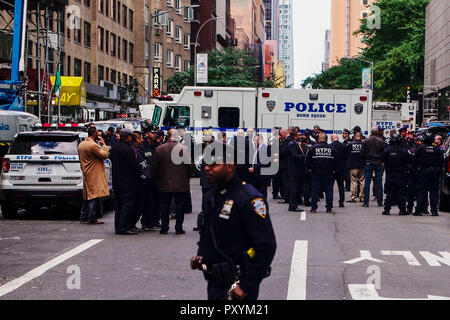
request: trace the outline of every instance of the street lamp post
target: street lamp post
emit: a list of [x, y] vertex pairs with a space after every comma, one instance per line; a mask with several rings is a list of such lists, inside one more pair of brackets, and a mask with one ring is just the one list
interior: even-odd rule
[[225, 17], [212, 17], [204, 22], [200, 27], [198, 31], [197, 30], [196, 38], [194, 46], [194, 86], [198, 85], [197, 84], [197, 55], [197, 46], [199, 45], [198, 42], [198, 37], [203, 27], [209, 22], [213, 20], [225, 19], [223, 18]]
[[152, 66], [152, 52], [153, 24], [153, 18], [155, 18], [168, 13], [173, 12], [180, 9], [189, 8], [196, 8], [200, 6], [198, 5], [190, 5], [188, 6], [180, 6], [179, 8], [175, 8], [170, 10], [164, 11], [157, 14], [151, 14], [150, 17], [150, 22], [149, 20], [150, 25], [149, 32], [150, 32], [149, 39], [148, 53], [149, 59], [149, 64], [148, 85], [148, 103], [150, 103], [152, 94], [152, 89], [151, 91], [152, 85], [152, 71], [153, 73]]

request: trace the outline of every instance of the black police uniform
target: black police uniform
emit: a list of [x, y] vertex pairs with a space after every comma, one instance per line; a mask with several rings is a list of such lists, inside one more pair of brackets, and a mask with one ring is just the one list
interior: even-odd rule
[[279, 142], [279, 165], [280, 187], [280, 191], [282, 199], [286, 202], [290, 201], [289, 200], [289, 187], [288, 164], [288, 143], [287, 139], [280, 139]]
[[336, 159], [337, 155], [336, 149], [332, 146], [324, 142], [314, 144], [307, 153], [305, 163], [307, 170], [311, 171], [311, 183], [312, 187], [311, 196], [311, 211], [317, 211], [317, 204], [319, 193], [325, 191], [326, 204], [327, 212], [331, 212], [333, 205], [333, 189], [334, 175], [337, 165]]
[[[156, 141], [150, 143], [145, 139], [142, 147], [145, 157], [147, 161], [150, 165], [153, 163], [152, 159], [154, 154], [157, 147], [162, 144]], [[160, 201], [152, 201], [152, 210], [151, 208], [152, 216], [152, 221], [150, 227], [160, 226], [161, 215], [160, 212]], [[152, 199], [157, 200], [155, 199], [160, 199], [160, 195], [158, 189], [155, 179], [153, 178], [150, 186], [152, 195]], [[156, 175], [153, 168], [151, 168], [152, 177], [154, 178]]]
[[[346, 168], [345, 171], [345, 181], [344, 179], [345, 185], [345, 191], [350, 191], [351, 185], [350, 172], [349, 168]], [[352, 140], [349, 135], [345, 140], [344, 138], [343, 144], [347, 147], [352, 141]], [[350, 131], [346, 129], [344, 129], [344, 132], [346, 132], [350, 134]]]
[[300, 148], [299, 144], [296, 140], [292, 140], [288, 146], [288, 165], [289, 187], [290, 190], [289, 195], [289, 211], [296, 211], [299, 199], [302, 195], [302, 190], [303, 182], [306, 178], [305, 160], [308, 147], [303, 144]]
[[422, 215], [426, 208], [426, 199], [429, 193], [431, 211], [432, 215], [438, 215], [439, 185], [440, 174], [444, 163], [443, 153], [438, 146], [432, 146], [432, 137], [426, 137], [425, 140], [426, 145], [423, 145], [418, 148], [415, 155], [415, 162], [418, 169], [418, 196], [417, 211], [412, 215]]
[[223, 300], [227, 299], [229, 289], [235, 281], [240, 280], [239, 286], [247, 295], [245, 299], [254, 301], [258, 296], [260, 283], [270, 272], [270, 265], [276, 252], [276, 241], [266, 202], [263, 198], [261, 193], [252, 186], [243, 181], [236, 174], [223, 186], [216, 186], [207, 193], [207, 212], [203, 219], [199, 219], [200, 237], [197, 256], [203, 256], [203, 271], [205, 278], [208, 282], [208, 300]]
[[385, 148], [383, 152], [383, 162], [385, 165], [386, 174], [385, 185], [385, 189], [386, 197], [384, 207], [385, 209], [383, 214], [389, 214], [391, 208], [394, 201], [396, 201], [400, 211], [399, 215], [404, 215], [408, 214], [406, 211], [406, 164], [409, 158], [407, 151], [403, 146], [400, 140], [393, 137], [390, 145]]
[[421, 146], [417, 145], [408, 149], [409, 160], [406, 166], [406, 173], [407, 195], [407, 213], [413, 213], [414, 203], [417, 197], [417, 182], [418, 180], [417, 169], [414, 163], [414, 157], [417, 149]]
[[337, 153], [337, 159], [336, 157], [337, 165], [335, 175], [335, 180], [337, 184], [339, 193], [339, 204], [342, 208], [344, 206], [345, 196], [345, 186], [344, 186], [347, 167], [347, 162], [348, 152], [345, 144], [340, 142], [336, 140], [330, 144], [336, 149]]

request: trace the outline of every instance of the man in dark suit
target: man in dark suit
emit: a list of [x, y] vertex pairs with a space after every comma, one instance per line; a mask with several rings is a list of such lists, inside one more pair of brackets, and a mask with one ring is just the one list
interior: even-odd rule
[[289, 211], [297, 211], [299, 212], [304, 210], [299, 210], [297, 206], [300, 198], [300, 194], [302, 193], [303, 179], [305, 179], [305, 159], [307, 151], [307, 146], [301, 143], [301, 136], [300, 132], [297, 132], [292, 141], [288, 145], [288, 165], [289, 187]]
[[[169, 229], [169, 217], [170, 205], [173, 197], [175, 200], [176, 226], [175, 224], [176, 235], [185, 233], [182, 227], [184, 220], [184, 212], [186, 197], [186, 193], [189, 192], [190, 185], [189, 184], [190, 172], [189, 165], [184, 164], [188, 161], [190, 155], [187, 148], [177, 142], [178, 136], [177, 130], [171, 128], [168, 133], [168, 141], [156, 148], [155, 154], [153, 160], [153, 166], [156, 172], [157, 183], [160, 191], [160, 202], [162, 226], [160, 232], [162, 234], [167, 234]], [[172, 153], [173, 153], [182, 159], [172, 159]], [[186, 159], [178, 165], [176, 160], [180, 160]], [[172, 152], [175, 147], [176, 151]]]
[[253, 174], [254, 186], [263, 196], [266, 201], [267, 199], [267, 187], [270, 176], [264, 174], [261, 169], [270, 166], [270, 162], [266, 163], [268, 159], [266, 158], [271, 157], [271, 146], [264, 144], [263, 140], [263, 136], [257, 133], [255, 140], [256, 149], [253, 160], [253, 164], [249, 171]]
[[337, 134], [332, 134], [331, 138], [332, 142], [331, 145], [335, 148], [337, 152], [337, 156], [335, 160], [337, 164], [335, 175], [335, 180], [338, 186], [339, 194], [339, 207], [344, 207], [345, 195], [345, 189], [344, 184], [347, 164], [347, 160], [348, 152], [345, 144], [340, 142]]

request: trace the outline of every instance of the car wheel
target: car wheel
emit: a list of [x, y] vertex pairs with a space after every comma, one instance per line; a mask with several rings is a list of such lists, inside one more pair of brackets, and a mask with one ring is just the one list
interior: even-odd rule
[[8, 203], [2, 202], [1, 205], [2, 214], [3, 218], [8, 219], [13, 219], [17, 217], [18, 209], [18, 208], [13, 205]]
[[439, 210], [441, 211], [445, 211], [449, 212], [450, 210], [450, 195], [447, 195], [441, 192], [440, 191], [439, 204]]

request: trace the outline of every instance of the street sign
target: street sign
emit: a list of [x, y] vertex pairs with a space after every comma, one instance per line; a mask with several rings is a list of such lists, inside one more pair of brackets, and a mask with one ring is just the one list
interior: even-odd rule
[[161, 82], [160, 75], [160, 68], [158, 67], [154, 67], [153, 70], [153, 97], [159, 97], [160, 95], [160, 86]]

